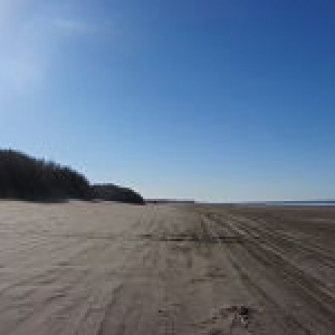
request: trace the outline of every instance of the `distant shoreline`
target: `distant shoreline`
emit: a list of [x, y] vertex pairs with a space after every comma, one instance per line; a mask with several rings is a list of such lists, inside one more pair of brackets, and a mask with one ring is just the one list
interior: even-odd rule
[[246, 202], [232, 203], [230, 204], [241, 205], [255, 205], [276, 206], [325, 206], [335, 206], [335, 201], [262, 201], [258, 202]]

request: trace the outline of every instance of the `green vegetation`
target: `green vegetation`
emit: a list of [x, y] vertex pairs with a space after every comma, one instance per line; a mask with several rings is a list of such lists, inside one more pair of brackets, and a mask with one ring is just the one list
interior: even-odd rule
[[22, 153], [11, 150], [0, 150], [0, 198], [5, 199], [17, 199], [33, 201], [60, 201], [70, 199], [91, 200], [95, 199], [133, 203], [144, 203], [143, 198], [138, 194], [132, 190], [109, 184], [105, 185], [95, 185], [91, 186], [86, 177], [70, 168], [51, 162], [36, 159]]

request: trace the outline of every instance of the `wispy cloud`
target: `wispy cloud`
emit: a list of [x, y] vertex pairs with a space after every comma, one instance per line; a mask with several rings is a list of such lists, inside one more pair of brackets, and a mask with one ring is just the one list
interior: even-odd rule
[[43, 30], [38, 20], [32, 17], [25, 20], [19, 19], [22, 7], [18, 6], [24, 2], [15, 1], [13, 5], [1, 3], [0, 9], [4, 10], [1, 14], [0, 46], [1, 50], [0, 59], [0, 85], [1, 93], [7, 96], [12, 94], [23, 93], [29, 91], [39, 83], [43, 76], [43, 68], [45, 64], [45, 38]]
[[66, 19], [58, 19], [53, 22], [55, 27], [65, 31], [68, 31], [76, 33], [89, 34], [102, 32], [102, 29], [86, 22], [74, 20]]
[[5, 96], [29, 93], [38, 88], [45, 87], [50, 80], [48, 77], [50, 74], [49, 70], [55, 59], [56, 50], [62, 46], [62, 36], [64, 32], [74, 35], [94, 34], [104, 31], [98, 27], [79, 19], [65, 18], [61, 18], [62, 13], [61, 6], [57, 14], [59, 18], [46, 18], [42, 7], [37, 11], [32, 11], [28, 4], [32, 4], [35, 0], [30, 1], [26, 0], [0, 0], [0, 46], [1, 50], [0, 57], [0, 95]]

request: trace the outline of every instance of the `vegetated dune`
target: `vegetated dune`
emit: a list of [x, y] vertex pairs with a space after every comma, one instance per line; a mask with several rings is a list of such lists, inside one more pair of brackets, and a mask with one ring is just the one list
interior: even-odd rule
[[36, 159], [22, 153], [11, 150], [0, 150], [0, 197], [3, 198], [44, 201], [67, 199], [91, 199], [91, 189], [89, 183], [85, 177], [81, 174], [68, 167], [65, 167], [55, 163]]
[[133, 206], [116, 203], [71, 201], [63, 204], [44, 204], [7, 201], [0, 203], [0, 335], [75, 335], [150, 335], [169, 334], [174, 335], [308, 335], [334, 335], [335, 325], [335, 208], [280, 208], [167, 204], [161, 205]]
[[110, 184], [100, 185], [91, 185], [86, 177], [82, 174], [66, 166], [62, 166], [56, 163], [43, 160], [39, 160], [17, 151], [9, 150], [0, 150], [0, 198], [5, 199], [16, 199], [34, 201], [60, 201], [69, 199], [86, 200], [101, 199], [99, 200], [115, 201], [139, 204], [144, 204], [143, 198], [137, 193], [129, 189]]
[[92, 195], [94, 199], [119, 202], [139, 204], [144, 204], [145, 202], [142, 196], [138, 193], [128, 188], [122, 187], [112, 184], [97, 184], [92, 186]]

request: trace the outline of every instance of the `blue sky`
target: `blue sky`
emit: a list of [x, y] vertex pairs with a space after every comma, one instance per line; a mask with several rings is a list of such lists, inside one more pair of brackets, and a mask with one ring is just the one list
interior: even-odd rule
[[333, 1], [203, 0], [95, 0], [5, 0], [0, 2], [0, 147], [17, 149], [38, 157], [44, 157], [74, 167], [87, 175], [92, 182], [108, 181], [135, 188], [147, 197], [174, 197], [213, 201], [320, 199], [335, 198], [335, 5]]

